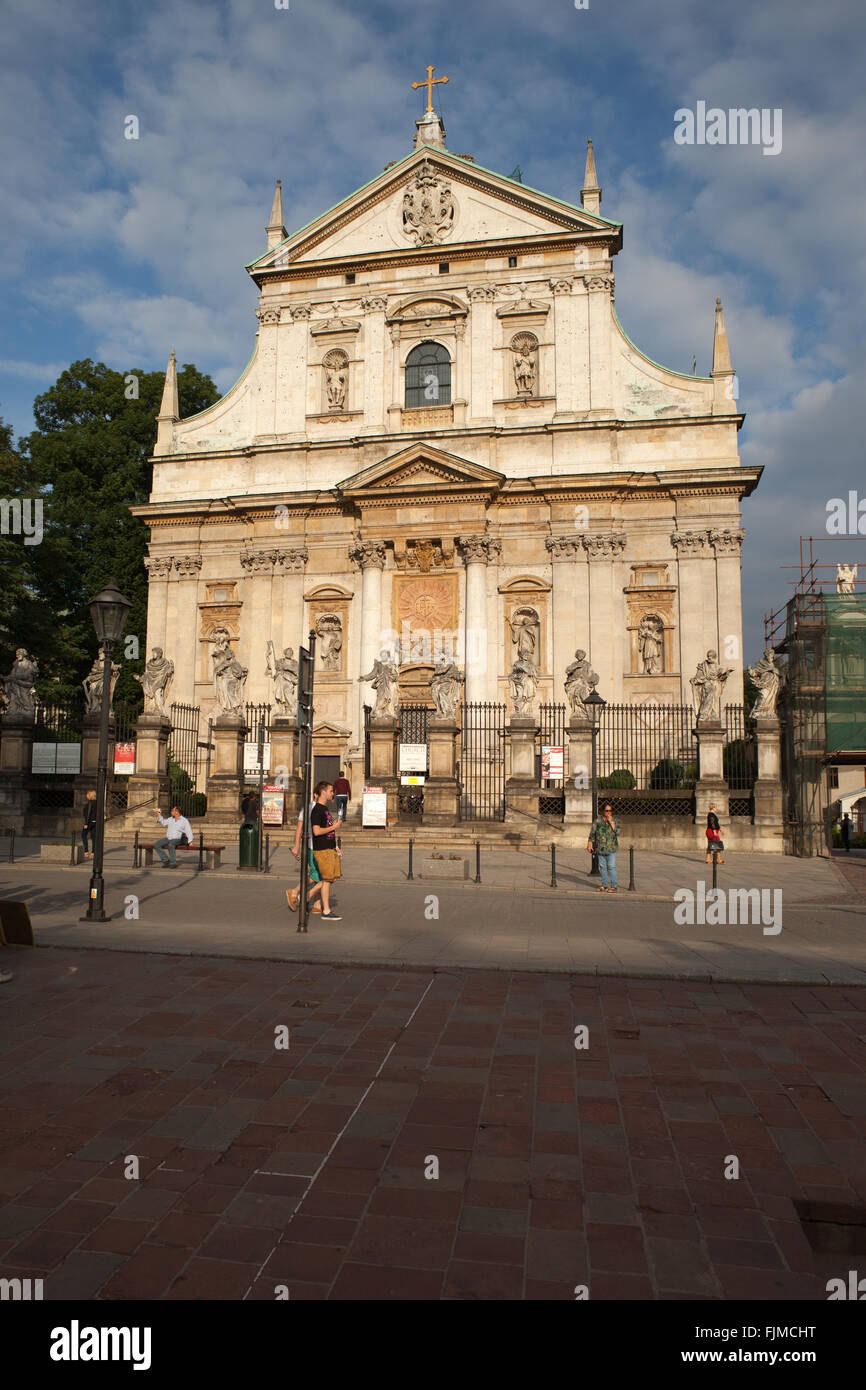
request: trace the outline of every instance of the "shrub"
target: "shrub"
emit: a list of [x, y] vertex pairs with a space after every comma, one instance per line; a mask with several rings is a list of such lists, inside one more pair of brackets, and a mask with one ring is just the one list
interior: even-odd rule
[[699, 769], [697, 763], [691, 763], [685, 767], [682, 780], [684, 786], [693, 786], [698, 780]]
[[665, 758], [659, 761], [653, 769], [650, 776], [650, 787], [657, 790], [664, 789], [678, 789], [682, 784], [685, 770], [682, 764], [675, 759]]
[[629, 769], [619, 768], [598, 780], [598, 788], [606, 790], [630, 790], [636, 787], [636, 779]]

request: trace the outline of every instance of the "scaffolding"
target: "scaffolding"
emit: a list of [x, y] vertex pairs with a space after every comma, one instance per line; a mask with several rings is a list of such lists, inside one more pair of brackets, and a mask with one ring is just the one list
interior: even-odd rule
[[[800, 538], [799, 576], [793, 580], [794, 593], [783, 607], [764, 616], [765, 646], [785, 658], [785, 677], [779, 696], [779, 712], [782, 723], [782, 773], [786, 789], [787, 851], [804, 856], [827, 854], [831, 840], [832, 802], [827, 770], [829, 765], [866, 764], [866, 603], [865, 580], [847, 577], [846, 592], [840, 592], [838, 565], [817, 563], [814, 537]], [[847, 564], [858, 539], [823, 537], [820, 544], [845, 544]]]

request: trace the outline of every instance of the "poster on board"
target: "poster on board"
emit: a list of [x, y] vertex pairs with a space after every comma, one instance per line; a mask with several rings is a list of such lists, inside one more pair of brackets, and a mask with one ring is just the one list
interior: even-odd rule
[[374, 787], [364, 788], [362, 800], [362, 827], [387, 827], [387, 796], [382, 788]]

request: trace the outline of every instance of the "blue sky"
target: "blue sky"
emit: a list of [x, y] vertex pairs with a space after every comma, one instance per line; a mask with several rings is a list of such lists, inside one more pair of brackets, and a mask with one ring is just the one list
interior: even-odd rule
[[[287, 226], [298, 228], [408, 151], [423, 98], [409, 87], [433, 63], [452, 80], [438, 94], [451, 148], [507, 175], [519, 163], [526, 183], [577, 203], [587, 136], [594, 138], [605, 215], [625, 223], [624, 250], [616, 259], [618, 312], [626, 332], [649, 356], [679, 370], [709, 370], [715, 295], [722, 295], [746, 423], [740, 437], [743, 460], [766, 466], [759, 492], [745, 504], [744, 588], [749, 659], [759, 654], [762, 611], [785, 600], [799, 534], [824, 535], [827, 498], [866, 487], [863, 464], [866, 285], [866, 168], [863, 19], [857, 0], [768, 0], [701, 7], [692, 0], [591, 0], [583, 11], [570, 0], [439, 0], [432, 6], [328, 0], [292, 0], [284, 11], [265, 0], [157, 0], [145, 6], [4, 0], [4, 55], [0, 86], [0, 413], [20, 434], [32, 427], [31, 403], [73, 359], [90, 356], [119, 369], [163, 369], [170, 347], [229, 387], [248, 360], [255, 332], [255, 290], [242, 266], [263, 250], [274, 177], [282, 177]], [[673, 113], [700, 100], [711, 106], [783, 109], [783, 151], [769, 158], [757, 147], [677, 146]], [[822, 561], [866, 559], [863, 539], [822, 545]], [[140, 139], [124, 140], [124, 117], [138, 116]]]

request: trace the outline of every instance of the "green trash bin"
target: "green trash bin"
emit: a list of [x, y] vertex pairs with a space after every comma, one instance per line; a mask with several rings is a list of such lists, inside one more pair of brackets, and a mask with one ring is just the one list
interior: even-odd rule
[[239, 868], [257, 869], [259, 865], [259, 833], [257, 824], [245, 822], [241, 825], [239, 833]]

